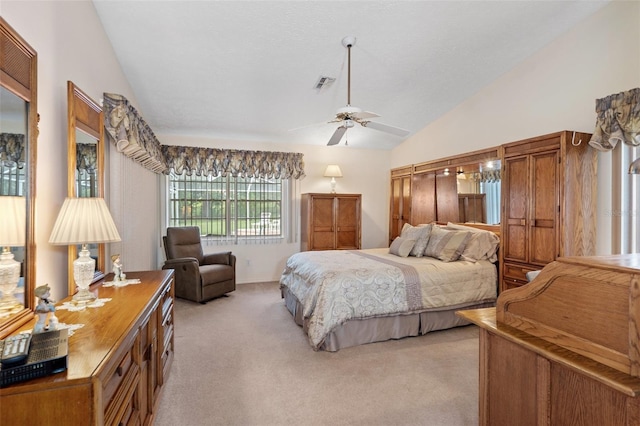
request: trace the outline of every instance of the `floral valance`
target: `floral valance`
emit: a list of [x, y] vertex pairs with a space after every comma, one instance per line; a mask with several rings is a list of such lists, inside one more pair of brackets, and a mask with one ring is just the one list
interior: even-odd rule
[[248, 177], [280, 178], [285, 179], [301, 179], [305, 176], [304, 169], [303, 154], [299, 153], [237, 150], [162, 145], [162, 149], [166, 164], [166, 175], [171, 168], [178, 174], [186, 173], [188, 175], [194, 174], [199, 175], [225, 176], [229, 174], [233, 176]]
[[23, 168], [25, 161], [25, 134], [0, 133], [0, 161], [7, 162], [15, 162], [18, 166], [18, 168]]
[[631, 90], [611, 95], [601, 99], [596, 99], [596, 110], [597, 116], [595, 129], [589, 144], [596, 149], [603, 151], [613, 150], [619, 141], [634, 146], [640, 145], [640, 88], [636, 88]]
[[80, 144], [76, 144], [76, 167], [78, 171], [85, 171], [89, 173], [94, 173], [97, 168], [97, 146], [94, 144], [82, 144], [78, 143]]
[[480, 172], [480, 181], [489, 183], [494, 182], [500, 182], [501, 180], [501, 171], [498, 169], [494, 170], [484, 170]]
[[125, 97], [117, 94], [104, 93], [104, 124], [107, 135], [115, 145], [118, 151], [142, 165], [146, 168], [157, 173], [166, 172], [166, 167], [162, 155], [160, 143], [151, 129]]

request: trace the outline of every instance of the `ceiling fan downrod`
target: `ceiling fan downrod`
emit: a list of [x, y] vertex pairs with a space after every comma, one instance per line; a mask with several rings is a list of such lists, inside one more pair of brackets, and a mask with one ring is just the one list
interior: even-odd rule
[[357, 39], [353, 36], [347, 36], [343, 38], [342, 43], [347, 49], [348, 53], [348, 79], [347, 83], [348, 87], [347, 106], [351, 105], [350, 99], [351, 65], [351, 48], [355, 43]]

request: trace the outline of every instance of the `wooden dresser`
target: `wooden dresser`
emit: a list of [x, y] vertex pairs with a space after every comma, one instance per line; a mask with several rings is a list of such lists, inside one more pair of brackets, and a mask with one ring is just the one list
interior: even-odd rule
[[[99, 282], [95, 287], [98, 298], [112, 298], [104, 306], [77, 312], [59, 309], [55, 312], [61, 324], [85, 324], [69, 338], [68, 368], [65, 372], [9, 386], [0, 390], [0, 425], [152, 425], [160, 392], [167, 379], [174, 352], [173, 324], [174, 286], [173, 270], [127, 273], [127, 279], [140, 279], [141, 283], [118, 288], [104, 287]], [[33, 321], [25, 329], [33, 328]]]
[[310, 193], [302, 194], [301, 205], [301, 251], [318, 250], [351, 249], [361, 249], [361, 194]]
[[458, 315], [480, 326], [479, 425], [495, 426], [560, 425], [627, 426], [640, 425], [640, 254], [630, 255], [561, 258], [551, 263], [528, 285], [505, 291], [499, 296], [496, 308], [460, 311]]

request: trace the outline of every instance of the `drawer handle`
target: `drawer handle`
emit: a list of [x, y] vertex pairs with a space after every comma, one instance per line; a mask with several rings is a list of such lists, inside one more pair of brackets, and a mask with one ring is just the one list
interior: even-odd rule
[[121, 377], [122, 377], [123, 373], [123, 368], [122, 366], [118, 366], [116, 370], [117, 375]]

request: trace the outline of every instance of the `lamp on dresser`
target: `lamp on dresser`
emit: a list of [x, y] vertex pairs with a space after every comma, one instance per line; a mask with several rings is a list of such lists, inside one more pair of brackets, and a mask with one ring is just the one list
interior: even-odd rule
[[25, 231], [26, 201], [25, 197], [13, 196], [0, 196], [0, 212], [2, 212], [2, 220], [0, 220], [0, 247], [4, 247], [0, 256], [0, 291], [3, 295], [0, 299], [0, 313], [5, 312], [11, 312], [15, 308], [21, 306], [21, 303], [15, 298], [14, 293], [18, 285], [20, 277], [21, 264], [14, 259], [14, 254], [10, 251], [10, 247], [21, 247], [25, 246]]
[[121, 240], [118, 232], [104, 199], [100, 198], [66, 198], [61, 208], [51, 234], [49, 242], [55, 245], [72, 245], [81, 244], [82, 248], [77, 259], [73, 261], [74, 278], [78, 291], [73, 297], [74, 302], [81, 303], [91, 302], [96, 296], [89, 291], [89, 287], [94, 276], [95, 268], [95, 259], [91, 257], [87, 244], [117, 242]]
[[335, 178], [337, 177], [339, 178], [343, 177], [340, 167], [337, 165], [328, 165], [324, 173], [324, 177], [331, 177], [331, 193], [336, 193], [335, 186], [336, 186], [336, 182]]

